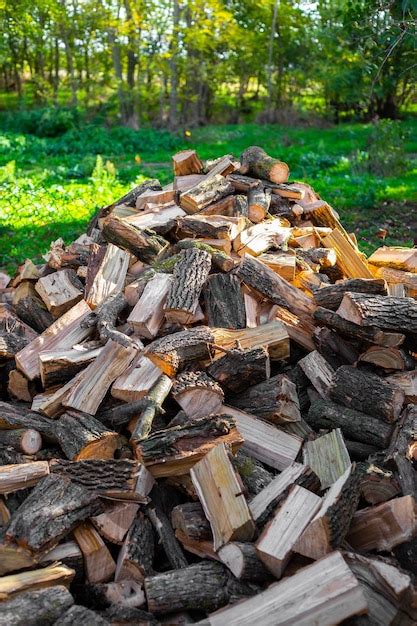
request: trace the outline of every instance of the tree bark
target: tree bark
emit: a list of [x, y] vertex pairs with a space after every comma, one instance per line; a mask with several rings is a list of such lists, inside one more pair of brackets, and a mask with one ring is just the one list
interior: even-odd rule
[[208, 326], [220, 327], [234, 329], [241, 329], [246, 327], [246, 312], [240, 281], [237, 277], [230, 274], [222, 274], [218, 273], [209, 277], [204, 288], [205, 303], [208, 321]]
[[10, 626], [53, 626], [70, 607], [74, 601], [69, 591], [63, 586], [54, 586], [47, 588], [24, 592], [9, 600], [0, 603], [0, 623]]

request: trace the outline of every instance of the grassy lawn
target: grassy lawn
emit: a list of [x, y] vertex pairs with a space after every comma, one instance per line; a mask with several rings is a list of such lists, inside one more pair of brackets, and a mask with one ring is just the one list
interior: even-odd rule
[[[371, 129], [370, 125], [354, 124], [328, 128], [295, 128], [249, 124], [237, 126], [210, 126], [192, 131], [190, 137], [146, 129], [136, 132], [123, 128], [106, 129], [94, 126], [71, 130], [58, 137], [48, 139], [8, 132], [0, 133], [0, 268], [10, 271], [28, 256], [38, 262], [52, 240], [62, 237], [68, 243], [83, 231], [89, 219], [99, 207], [118, 198], [136, 183], [147, 177], [157, 177], [163, 185], [171, 180], [170, 155], [186, 146], [196, 148], [201, 158], [213, 158], [228, 153], [237, 155], [250, 144], [260, 145], [289, 164], [292, 179], [308, 182], [338, 211], [349, 231], [356, 233], [361, 248], [367, 253], [382, 244], [376, 235], [379, 228], [386, 228], [388, 233], [385, 243], [389, 245], [412, 245], [417, 232], [417, 120], [403, 121], [400, 127], [408, 136], [405, 143], [407, 162], [395, 176], [384, 177], [367, 172], [362, 163], [367, 159], [367, 139]], [[387, 145], [382, 148], [381, 159], [392, 148]]]

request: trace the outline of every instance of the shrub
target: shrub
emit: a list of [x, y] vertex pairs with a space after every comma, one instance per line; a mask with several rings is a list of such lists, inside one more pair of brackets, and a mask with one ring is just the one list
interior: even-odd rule
[[399, 122], [390, 120], [381, 120], [374, 124], [368, 136], [366, 150], [356, 154], [355, 167], [356, 171], [368, 172], [379, 177], [391, 176], [395, 176], [404, 172], [408, 165], [405, 150], [406, 133]]

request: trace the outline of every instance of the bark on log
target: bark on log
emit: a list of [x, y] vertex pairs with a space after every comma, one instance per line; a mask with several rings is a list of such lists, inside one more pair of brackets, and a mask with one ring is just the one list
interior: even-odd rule
[[263, 583], [271, 579], [271, 574], [259, 558], [257, 552], [255, 545], [253, 543], [231, 542], [219, 549], [218, 554], [220, 559], [230, 570], [237, 579], [260, 583]]
[[237, 277], [230, 274], [222, 274], [218, 273], [208, 277], [204, 289], [204, 295], [208, 325], [214, 327], [220, 327], [234, 329], [241, 329], [246, 327], [246, 311], [240, 281]]
[[76, 411], [69, 411], [63, 414], [57, 422], [55, 431], [57, 439], [66, 456], [71, 460], [96, 459], [112, 459], [118, 444], [118, 434], [109, 430], [100, 422], [90, 415], [74, 412]]
[[178, 376], [173, 385], [172, 390], [172, 396], [180, 406], [186, 413], [190, 420], [199, 418], [218, 413], [223, 403], [224, 398], [224, 394], [220, 386], [214, 381], [204, 372], [184, 372]]
[[385, 280], [381, 279], [367, 279], [359, 278], [357, 279], [349, 279], [337, 284], [327, 286], [320, 289], [314, 294], [314, 298], [318, 306], [331, 310], [336, 311], [340, 305], [346, 292], [351, 292], [387, 296], [387, 286]]
[[238, 473], [248, 495], [252, 498], [258, 494], [262, 490], [273, 480], [273, 474], [266, 469], [263, 464], [241, 449], [239, 449], [236, 455], [233, 457], [232, 462], [234, 467]]
[[127, 307], [127, 301], [121, 292], [115, 291], [98, 306], [82, 323], [82, 327], [87, 328], [96, 327], [99, 334], [100, 339], [104, 346], [110, 338], [115, 341], [126, 347], [130, 347], [132, 343], [128, 336], [116, 329], [116, 323], [120, 313]]
[[186, 503], [175, 506], [171, 513], [171, 520], [173, 528], [182, 532], [188, 537], [196, 539], [212, 539], [212, 534], [210, 525], [199, 502], [186, 502]]
[[248, 192], [248, 218], [254, 223], [260, 223], [265, 217], [267, 215], [271, 200], [271, 193], [266, 193], [261, 182], [257, 187], [251, 187]]
[[154, 551], [155, 553], [154, 536], [150, 520], [145, 516], [143, 512], [139, 512], [128, 533], [120, 550], [117, 562], [115, 577], [116, 582], [132, 579], [139, 582], [143, 582], [145, 576], [151, 576], [154, 572], [153, 567]]
[[261, 148], [253, 145], [252, 147], [248, 148], [242, 153], [240, 161], [241, 161], [240, 173], [267, 180], [276, 183], [284, 183], [288, 180], [289, 174], [289, 169], [287, 164], [271, 157]]
[[56, 431], [56, 424], [50, 419], [32, 411], [28, 410], [22, 406], [18, 406], [5, 402], [0, 402], [0, 429], [10, 429], [31, 428], [39, 432], [49, 442], [57, 442]]
[[158, 502], [156, 502], [147, 506], [146, 513], [156, 532], [159, 537], [159, 541], [163, 547], [166, 556], [171, 567], [176, 570], [187, 568], [188, 562], [178, 541], [173, 530], [169, 519]]
[[103, 228], [102, 230], [104, 238], [109, 242], [129, 251], [133, 254], [140, 260], [146, 263], [151, 263], [158, 259], [162, 253], [168, 246], [168, 242], [162, 237], [158, 235], [153, 231], [148, 229], [138, 229], [119, 218], [115, 216], [109, 216], [103, 223]]
[[83, 623], [86, 626], [110, 626], [110, 622], [105, 619], [93, 611], [81, 605], [74, 605], [67, 611], [60, 616], [53, 626], [78, 626]]
[[194, 187], [180, 194], [180, 205], [187, 213], [192, 214], [197, 212], [214, 202], [232, 193], [234, 188], [229, 181], [220, 174], [218, 174], [206, 178]]
[[232, 405], [244, 411], [265, 419], [270, 422], [275, 423], [282, 423], [295, 421], [299, 421], [301, 418], [297, 393], [295, 384], [293, 383], [284, 375], [280, 374], [247, 389], [247, 390], [234, 397], [229, 401]]
[[167, 320], [185, 324], [190, 323], [198, 307], [200, 293], [210, 271], [211, 265], [211, 257], [206, 251], [195, 249], [181, 251], [180, 259], [175, 266], [173, 273], [173, 282], [170, 288], [164, 308], [165, 314]]
[[265, 347], [261, 347], [246, 350], [238, 349], [233, 349], [229, 351], [222, 357], [214, 361], [207, 369], [207, 373], [223, 387], [232, 392], [237, 393], [247, 388], [247, 387], [264, 381], [270, 377], [270, 363], [268, 351]]
[[40, 450], [42, 446], [42, 438], [38, 431], [28, 428], [26, 429], [4, 430], [0, 430], [0, 444], [12, 447], [22, 453], [30, 455], [34, 454]]
[[184, 239], [176, 243], [177, 248], [184, 249], [194, 248], [208, 252], [211, 255], [213, 266], [219, 270], [224, 272], [228, 272], [234, 268], [235, 262], [229, 255], [222, 251], [218, 250], [207, 244], [201, 241], [197, 241], [192, 239]]
[[157, 381], [153, 386], [147, 395], [145, 400], [145, 405], [138, 418], [132, 430], [131, 440], [134, 445], [146, 438], [150, 433], [155, 416], [163, 411], [162, 406], [172, 387], [172, 381], [167, 375], [161, 375]]
[[337, 311], [340, 316], [366, 328], [373, 327], [377, 327], [385, 331], [392, 331], [407, 334], [414, 336], [417, 335], [417, 301], [412, 298], [398, 298], [391, 296], [377, 296], [354, 293], [346, 293]]
[[4, 626], [53, 626], [58, 619], [70, 608], [74, 601], [72, 596], [68, 590], [63, 586], [54, 586], [47, 588], [24, 592], [9, 600], [0, 603], [0, 623]]
[[317, 350], [335, 371], [342, 365], [350, 364], [351, 365], [355, 364], [359, 358], [360, 352], [352, 343], [345, 340], [335, 331], [329, 328], [323, 327], [319, 327], [314, 330], [313, 336], [313, 340]]
[[36, 292], [34, 286], [30, 283], [25, 282], [15, 292], [13, 306], [17, 316], [30, 327], [40, 333], [44, 332], [54, 321], [53, 316], [47, 310], [44, 304]]

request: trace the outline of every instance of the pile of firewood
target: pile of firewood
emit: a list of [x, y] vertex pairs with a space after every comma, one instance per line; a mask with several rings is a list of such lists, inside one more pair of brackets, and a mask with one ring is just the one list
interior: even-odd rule
[[173, 156], [174, 182], [164, 187], [150, 179], [95, 216], [87, 232], [70, 245], [55, 241], [41, 266], [27, 260], [0, 291], [0, 625], [182, 624], [196, 622], [213, 625], [417, 624], [417, 596], [414, 577], [417, 572], [417, 249], [382, 247], [367, 259], [339, 221], [338, 214], [305, 183], [288, 182], [288, 166], [252, 146], [237, 160], [229, 155], [204, 164], [192, 149]]

